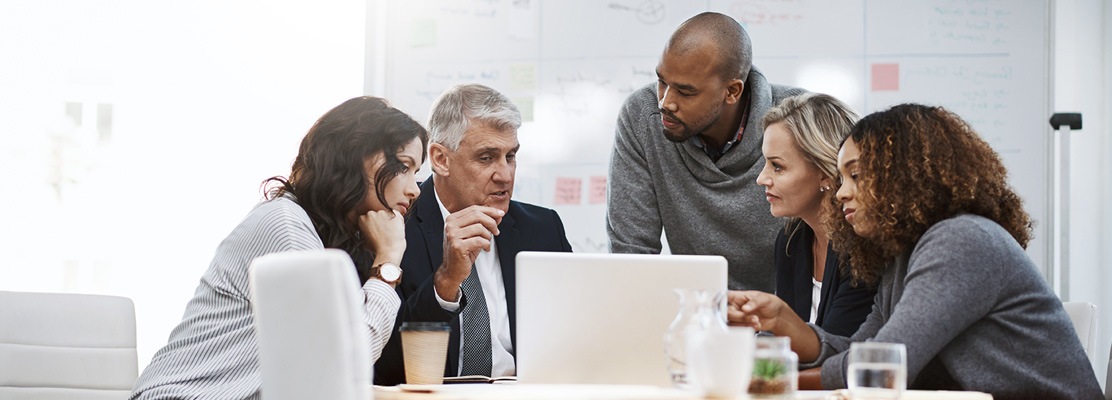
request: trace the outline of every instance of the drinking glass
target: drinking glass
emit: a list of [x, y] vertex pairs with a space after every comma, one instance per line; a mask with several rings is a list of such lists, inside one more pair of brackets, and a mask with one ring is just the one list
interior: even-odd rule
[[848, 389], [853, 399], [899, 399], [906, 386], [907, 375], [906, 358], [906, 349], [904, 344], [873, 342], [851, 343], [848, 358]]

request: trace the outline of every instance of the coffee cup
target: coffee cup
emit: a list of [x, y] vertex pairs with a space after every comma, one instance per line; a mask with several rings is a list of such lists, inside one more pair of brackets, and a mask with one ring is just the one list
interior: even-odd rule
[[403, 322], [399, 329], [401, 336], [403, 357], [407, 384], [442, 384], [444, 375], [451, 326], [446, 322]]

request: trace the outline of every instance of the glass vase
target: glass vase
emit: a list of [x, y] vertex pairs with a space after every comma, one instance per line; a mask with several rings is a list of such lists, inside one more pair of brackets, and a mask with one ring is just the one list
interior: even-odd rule
[[674, 385], [680, 388], [688, 389], [687, 370], [687, 341], [694, 334], [713, 331], [723, 333], [727, 331], [726, 317], [723, 313], [726, 294], [724, 291], [710, 291], [699, 289], [678, 288], [673, 290], [678, 297], [679, 303], [679, 311], [663, 336], [664, 341], [665, 365]]
[[798, 362], [798, 356], [790, 349], [790, 337], [762, 336], [756, 338], [753, 369], [748, 391], [751, 398], [764, 399], [793, 399], [797, 390]]

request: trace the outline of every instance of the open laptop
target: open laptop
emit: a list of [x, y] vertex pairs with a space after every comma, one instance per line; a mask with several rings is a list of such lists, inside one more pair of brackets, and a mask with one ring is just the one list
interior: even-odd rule
[[727, 261], [720, 256], [607, 254], [520, 252], [516, 259], [517, 337], [516, 356], [518, 383], [629, 384], [672, 387], [665, 366], [663, 335], [679, 310], [679, 300], [672, 288], [690, 288], [714, 290], [727, 290]]

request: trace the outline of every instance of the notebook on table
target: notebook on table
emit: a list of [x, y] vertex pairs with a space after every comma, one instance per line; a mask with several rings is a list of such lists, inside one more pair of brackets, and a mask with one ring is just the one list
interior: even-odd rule
[[516, 257], [516, 316], [517, 332], [516, 355], [518, 383], [601, 384], [646, 385], [668, 387], [672, 385], [665, 367], [663, 335], [679, 310], [679, 299], [672, 289], [685, 288], [721, 291], [727, 288], [727, 261], [720, 256], [608, 254], [521, 252]]

